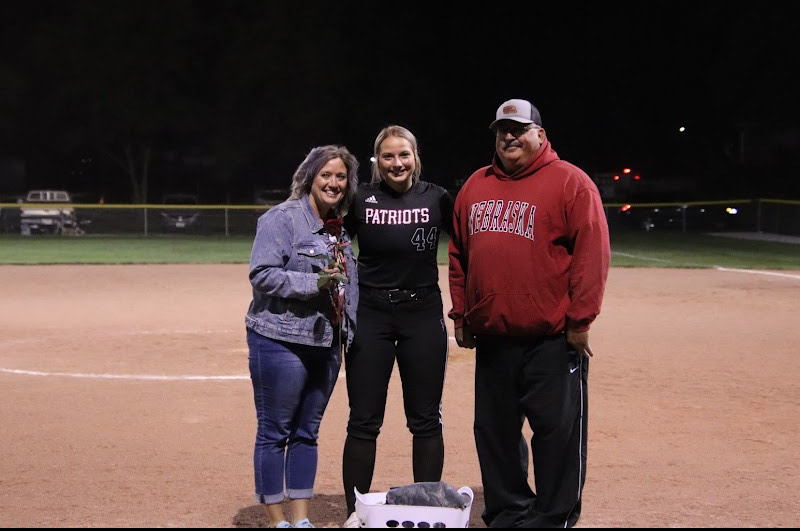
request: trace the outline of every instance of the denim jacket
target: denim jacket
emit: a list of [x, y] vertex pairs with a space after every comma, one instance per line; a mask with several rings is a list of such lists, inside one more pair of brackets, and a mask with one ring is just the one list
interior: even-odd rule
[[[277, 340], [312, 346], [332, 346], [333, 327], [328, 316], [331, 306], [328, 291], [318, 289], [319, 271], [329, 262], [329, 235], [323, 232], [323, 223], [312, 209], [309, 196], [305, 195], [301, 199], [289, 200], [272, 208], [260, 217], [251, 255], [249, 276], [253, 289], [253, 299], [246, 316], [247, 327], [264, 336]], [[351, 245], [344, 250], [347, 267], [348, 281], [345, 285], [345, 313], [342, 324], [343, 342], [346, 348], [350, 347], [354, 333], [358, 303], [358, 288], [357, 267]], [[351, 241], [344, 230], [341, 237], [343, 241]]]

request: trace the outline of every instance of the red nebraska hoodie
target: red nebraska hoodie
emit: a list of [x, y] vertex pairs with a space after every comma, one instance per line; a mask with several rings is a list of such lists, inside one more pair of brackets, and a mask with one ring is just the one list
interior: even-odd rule
[[467, 323], [474, 334], [525, 336], [553, 335], [568, 327], [580, 331], [587, 330], [600, 311], [610, 259], [608, 227], [597, 187], [583, 171], [568, 162], [560, 160], [548, 141], [543, 144], [527, 166], [510, 175], [505, 174], [495, 154], [494, 164], [476, 171], [463, 186], [456, 199], [453, 232], [449, 246], [450, 262], [449, 277], [453, 308], [449, 314], [458, 329]]

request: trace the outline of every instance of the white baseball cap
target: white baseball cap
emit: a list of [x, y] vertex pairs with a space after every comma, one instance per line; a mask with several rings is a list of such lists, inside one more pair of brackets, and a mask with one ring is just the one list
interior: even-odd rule
[[489, 125], [491, 130], [502, 120], [512, 120], [520, 123], [529, 124], [533, 123], [541, 127], [542, 123], [539, 111], [529, 101], [521, 99], [510, 99], [501, 104], [496, 111], [496, 120]]

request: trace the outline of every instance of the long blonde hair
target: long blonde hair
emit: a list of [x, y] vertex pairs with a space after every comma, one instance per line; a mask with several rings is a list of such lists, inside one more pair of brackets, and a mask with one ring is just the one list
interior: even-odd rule
[[383, 128], [377, 136], [374, 145], [374, 159], [371, 166], [372, 184], [380, 183], [383, 179], [380, 173], [378, 159], [380, 152], [381, 145], [388, 137], [396, 137], [404, 139], [408, 141], [412, 147], [415, 161], [415, 168], [412, 174], [412, 183], [418, 182], [422, 169], [422, 163], [419, 154], [417, 141], [415, 136], [407, 129], [401, 126], [395, 125], [390, 125]]

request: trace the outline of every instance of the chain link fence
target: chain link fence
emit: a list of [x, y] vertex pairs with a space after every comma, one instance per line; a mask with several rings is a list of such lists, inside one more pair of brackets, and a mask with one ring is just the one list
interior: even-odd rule
[[147, 236], [167, 234], [181, 234], [225, 236], [251, 236], [255, 234], [257, 220], [270, 206], [254, 205], [157, 205], [32, 204], [0, 203], [0, 231], [7, 233], [19, 233], [24, 235], [41, 234], [57, 234], [136, 235]]
[[674, 203], [606, 204], [605, 208], [611, 232], [621, 230], [700, 232], [765, 232], [788, 235], [800, 236], [800, 201], [765, 199], [741, 200]]
[[[0, 203], [0, 232], [21, 234], [52, 233], [58, 234], [137, 235], [187, 234], [217, 236], [254, 236], [257, 220], [271, 205], [128, 205]], [[611, 203], [604, 205], [611, 232], [618, 230], [704, 232], [764, 232], [800, 236], [800, 201], [774, 199], [623, 204]], [[38, 209], [46, 213], [39, 218], [28, 215]]]

